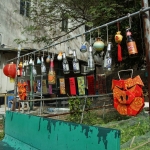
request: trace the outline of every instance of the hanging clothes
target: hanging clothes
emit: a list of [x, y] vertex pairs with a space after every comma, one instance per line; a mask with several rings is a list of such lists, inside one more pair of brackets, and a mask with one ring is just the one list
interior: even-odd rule
[[60, 78], [59, 80], [60, 84], [60, 94], [66, 94], [65, 83], [65, 79], [64, 78]]
[[76, 95], [76, 88], [75, 79], [76, 78], [72, 77], [70, 79], [69, 77], [70, 89], [70, 94], [72, 95]]
[[88, 90], [88, 95], [95, 95], [95, 91], [94, 80], [94, 75], [89, 75], [91, 76], [87, 76]]
[[84, 77], [82, 75], [81, 77], [77, 77], [78, 89], [79, 96], [80, 95], [85, 95], [85, 86]]

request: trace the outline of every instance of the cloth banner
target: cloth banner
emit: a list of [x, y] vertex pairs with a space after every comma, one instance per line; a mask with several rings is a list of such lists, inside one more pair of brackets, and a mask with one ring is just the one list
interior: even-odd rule
[[37, 82], [35, 81], [33, 81], [33, 88], [35, 94], [37, 91]]
[[94, 76], [92, 75], [88, 76], [87, 75], [88, 88], [88, 95], [95, 95], [95, 91], [94, 82]]
[[52, 94], [52, 85], [49, 84], [49, 94]]
[[98, 87], [99, 91], [98, 89], [99, 93], [99, 94], [103, 94], [107, 93], [106, 86], [106, 75], [104, 74], [99, 74], [97, 75], [98, 81]]
[[84, 77], [77, 77], [78, 89], [79, 95], [85, 95], [85, 86]]
[[59, 79], [60, 83], [60, 94], [66, 94], [65, 85], [65, 79], [63, 78], [61, 78]]
[[47, 93], [47, 87], [46, 80], [42, 80], [42, 93]]
[[72, 77], [70, 79], [69, 77], [70, 89], [70, 94], [72, 95], [76, 95], [76, 88], [75, 79], [76, 78]]

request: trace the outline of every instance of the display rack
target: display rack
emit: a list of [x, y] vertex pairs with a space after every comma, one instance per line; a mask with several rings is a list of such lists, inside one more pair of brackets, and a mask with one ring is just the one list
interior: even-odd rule
[[[18, 66], [20, 59], [30, 55], [34, 55], [39, 54], [40, 51], [46, 51], [47, 49], [55, 47], [55, 46], [60, 44], [63, 43], [70, 41], [86, 34], [90, 33], [95, 30], [97, 30], [101, 28], [108, 27], [110, 25], [114, 24], [123, 20], [128, 19], [131, 17], [138, 15], [142, 13], [150, 10], [150, 7], [146, 7], [148, 8], [144, 8], [136, 12], [123, 17], [110, 22], [94, 28], [90, 29], [90, 30], [75, 36], [67, 39], [60, 42], [56, 43], [46, 46], [43, 48], [26, 54], [22, 55], [20, 55], [21, 49], [19, 49], [18, 54], [18, 56], [12, 59], [8, 60], [8, 62], [10, 62], [16, 60], [17, 60], [17, 64], [16, 65]], [[40, 94], [40, 99], [34, 99], [36, 95], [33, 93], [33, 89], [31, 88], [31, 90], [29, 95], [28, 96], [28, 100], [22, 101], [19, 102], [30, 102], [30, 106], [32, 109], [33, 105], [33, 102], [37, 101], [41, 101], [41, 108], [42, 106], [42, 101], [45, 100], [46, 100], [43, 96], [42, 89]], [[15, 90], [14, 94], [16, 95], [15, 98], [16, 100], [17, 92], [16, 86], [17, 84], [18, 78], [16, 78], [15, 81], [15, 85], [14, 92]], [[31, 70], [31, 72], [30, 75], [30, 79], [31, 87], [34, 87], [33, 86], [33, 76], [32, 72]], [[58, 96], [57, 98], [54, 99], [57, 100], [55, 99], [59, 100], [64, 99], [63, 97], [59, 98]], [[32, 65], [30, 65], [30, 71], [31, 69], [32, 70]], [[94, 95], [92, 96], [87, 96], [90, 97], [94, 97]], [[41, 79], [43, 79], [43, 76], [41, 76]], [[79, 98], [82, 98], [82, 96], [79, 96]], [[50, 100], [52, 100], [52, 98], [47, 99]], [[64, 97], [67, 98], [68, 100], [68, 97]], [[85, 97], [87, 97], [86, 95]]]

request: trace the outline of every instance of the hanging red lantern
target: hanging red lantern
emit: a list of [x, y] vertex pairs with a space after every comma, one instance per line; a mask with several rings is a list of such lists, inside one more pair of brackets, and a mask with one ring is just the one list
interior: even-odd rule
[[3, 71], [3, 72], [7, 77], [14, 78], [16, 77], [16, 63], [15, 65], [12, 61], [11, 63], [4, 66]]

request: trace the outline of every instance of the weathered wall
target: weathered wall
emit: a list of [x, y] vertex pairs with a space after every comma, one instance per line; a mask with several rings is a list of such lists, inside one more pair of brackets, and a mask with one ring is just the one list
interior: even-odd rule
[[[23, 31], [23, 27], [31, 23], [32, 22], [29, 22], [28, 18], [21, 15], [20, 14], [20, 0], [1, 0], [0, 3], [0, 32], [2, 40], [1, 43], [6, 45], [5, 48], [11, 48], [13, 49], [18, 47], [18, 45], [13, 41], [16, 39], [20, 39], [25, 40], [26, 38], [31, 39], [33, 39], [33, 36], [29, 36], [28, 34], [22, 34], [21, 32]], [[4, 93], [9, 90], [13, 90], [14, 86], [13, 84], [9, 82], [9, 78], [5, 77], [3, 73], [3, 69], [4, 65], [8, 62], [5, 62], [11, 58], [16, 57], [16, 53], [12, 55], [8, 54], [2, 54], [2, 59], [0, 65], [0, 93]], [[80, 49], [83, 36], [78, 38], [73, 40], [69, 42], [69, 47], [70, 45], [71, 49], [76, 49], [78, 58], [82, 60], [86, 60], [87, 58], [87, 53], [82, 54], [79, 49]], [[68, 56], [68, 43], [64, 44], [63, 44], [56, 46], [56, 51], [50, 50], [57, 54], [58, 53], [61, 51], [66, 53]], [[29, 48], [40, 49], [44, 47], [46, 45], [38, 44], [29, 43], [25, 44], [22, 44], [22, 48]], [[79, 34], [84, 33], [84, 27], [82, 27], [78, 29], [73, 33], [71, 33], [71, 37], [72, 37]], [[56, 43], [66, 39], [66, 37], [62, 37], [59, 41], [56, 41]]]

